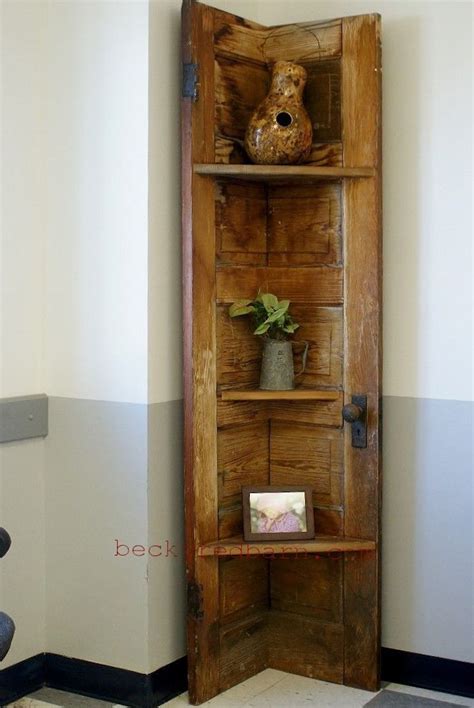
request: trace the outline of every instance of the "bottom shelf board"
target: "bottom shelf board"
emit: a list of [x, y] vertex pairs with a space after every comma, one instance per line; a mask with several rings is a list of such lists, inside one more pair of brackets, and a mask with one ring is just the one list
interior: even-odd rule
[[238, 557], [257, 556], [263, 556], [270, 557], [274, 555], [314, 554], [323, 553], [373, 551], [376, 547], [375, 541], [344, 537], [320, 536], [310, 540], [245, 541], [241, 535], [227, 539], [223, 539], [204, 544], [198, 548], [198, 555], [205, 557], [219, 557], [234, 556]]

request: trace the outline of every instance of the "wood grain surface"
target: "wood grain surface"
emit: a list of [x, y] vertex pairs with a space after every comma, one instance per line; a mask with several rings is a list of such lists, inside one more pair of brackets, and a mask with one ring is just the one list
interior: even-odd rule
[[187, 1], [183, 6], [183, 60], [199, 64], [201, 75], [209, 77], [199, 85], [199, 101], [191, 104], [189, 99], [183, 99], [183, 163], [184, 321], [184, 372], [186, 405], [185, 410], [185, 485], [187, 581], [201, 589], [201, 617], [188, 613], [188, 667], [190, 702], [201, 703], [219, 691], [219, 593], [218, 570], [214, 562], [196, 555], [196, 545], [218, 537], [217, 508], [215, 366], [215, 272], [214, 187], [209, 181], [192, 173], [192, 164], [198, 161], [209, 161], [213, 159], [214, 88], [213, 83], [213, 11], [207, 6]]
[[248, 181], [263, 181], [267, 182], [278, 181], [283, 183], [300, 180], [307, 182], [311, 179], [319, 181], [336, 180], [347, 178], [361, 179], [373, 177], [375, 173], [374, 169], [366, 166], [362, 163], [356, 167], [343, 166], [339, 167], [308, 165], [296, 166], [283, 166], [263, 165], [195, 163], [194, 172], [198, 174], [223, 178], [237, 178]]
[[[380, 632], [380, 406], [382, 365], [381, 344], [381, 101], [380, 18], [376, 15], [267, 27], [190, 0], [183, 3], [183, 62], [198, 65], [198, 98], [182, 100], [182, 194], [184, 339], [186, 568], [191, 598], [188, 615], [189, 702], [197, 705], [267, 667], [372, 690], [378, 689]], [[305, 102], [313, 124], [313, 144], [308, 164], [297, 166], [249, 165], [242, 143], [249, 117], [267, 92], [273, 62], [280, 60], [300, 62], [308, 73]], [[295, 368], [301, 365], [302, 342], [310, 343], [307, 364], [294, 392], [263, 392], [258, 389], [261, 347], [248, 319], [230, 319], [227, 307], [238, 298], [254, 298], [260, 289], [291, 300], [291, 313], [301, 326], [296, 335]], [[311, 486], [316, 539], [290, 542], [243, 542], [241, 486], [268, 484]], [[368, 395], [368, 448], [352, 448], [350, 425], [343, 426], [341, 408], [355, 394]]]
[[319, 536], [312, 540], [278, 541], [244, 541], [242, 536], [236, 536], [231, 538], [215, 541], [201, 545], [198, 550], [198, 556], [205, 558], [221, 558], [227, 556], [246, 559], [252, 556], [272, 558], [279, 555], [291, 556], [329, 553], [360, 552], [373, 551], [375, 547], [375, 542], [371, 540], [353, 539], [346, 537], [329, 537]]
[[[343, 19], [343, 54], [342, 69], [344, 102], [343, 107], [344, 165], [350, 166], [363, 163], [377, 169], [377, 178], [356, 184], [352, 181], [344, 183], [345, 283], [344, 311], [345, 335], [344, 386], [346, 403], [351, 395], [361, 393], [368, 396], [368, 443], [366, 449], [356, 450], [351, 445], [350, 426], [346, 427], [345, 450], [345, 492], [344, 534], [379, 540], [381, 480], [380, 410], [382, 375], [382, 312], [381, 165], [381, 81], [380, 18], [377, 14]], [[380, 583], [379, 554], [375, 553], [346, 566], [345, 581], [345, 655], [344, 680], [346, 684], [374, 690], [380, 685]]]
[[328, 305], [341, 304], [343, 300], [343, 272], [341, 267], [323, 267], [316, 267], [224, 267], [218, 268], [216, 276], [217, 296], [217, 302], [230, 304], [236, 300], [244, 298], [253, 299], [259, 291], [276, 293], [281, 299], [285, 297], [294, 302], [304, 302]]

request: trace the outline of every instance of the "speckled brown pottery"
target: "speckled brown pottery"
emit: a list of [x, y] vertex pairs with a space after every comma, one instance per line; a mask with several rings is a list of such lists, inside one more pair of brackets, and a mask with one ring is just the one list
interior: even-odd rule
[[248, 125], [245, 137], [245, 148], [251, 160], [258, 164], [294, 164], [304, 162], [310, 154], [312, 142], [312, 125], [302, 99], [307, 77], [306, 71], [302, 66], [289, 62], [279, 61], [274, 64], [271, 87], [267, 96], [254, 112]]

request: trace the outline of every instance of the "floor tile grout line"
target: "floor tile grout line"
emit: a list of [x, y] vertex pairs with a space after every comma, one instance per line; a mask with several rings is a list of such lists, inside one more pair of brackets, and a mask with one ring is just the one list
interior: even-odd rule
[[[248, 704], [248, 700], [252, 700], [266, 691], [271, 688], [275, 687], [279, 683], [287, 679], [289, 676], [285, 675], [280, 677], [273, 683], [260, 690], [256, 693], [254, 693], [246, 700], [245, 704], [242, 704], [244, 708]], [[212, 701], [220, 697], [225, 694], [218, 694], [203, 705], [212, 705]], [[236, 686], [232, 687], [227, 691], [231, 691], [238, 686], [240, 686], [243, 684], [239, 684]], [[258, 674], [254, 675], [258, 677]], [[246, 679], [249, 681], [250, 679]]]
[[[252, 699], [256, 698], [264, 693], [271, 688], [273, 688], [283, 681], [288, 677], [284, 676], [278, 679], [275, 683], [273, 683], [252, 696]], [[248, 701], [245, 702], [248, 703]]]

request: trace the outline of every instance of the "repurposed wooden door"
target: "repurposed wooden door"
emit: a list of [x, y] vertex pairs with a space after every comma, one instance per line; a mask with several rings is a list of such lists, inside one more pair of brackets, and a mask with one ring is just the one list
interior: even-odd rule
[[[198, 704], [267, 667], [374, 690], [379, 682], [379, 553], [381, 382], [381, 115], [380, 18], [376, 14], [268, 28], [193, 1], [183, 5], [183, 89], [182, 112], [185, 386], [185, 480], [189, 685], [191, 703]], [[313, 124], [313, 147], [308, 163], [296, 166], [251, 166], [242, 146], [245, 130], [253, 110], [266, 95], [274, 61], [292, 60], [306, 67], [308, 78], [304, 99]], [[258, 389], [261, 348], [247, 321], [229, 320], [228, 305], [236, 299], [254, 297], [260, 289], [291, 300], [294, 317], [301, 325], [294, 339], [310, 342], [307, 366], [295, 391], [264, 393]], [[295, 544], [243, 543], [241, 486], [262, 484], [312, 486], [316, 539]]]

